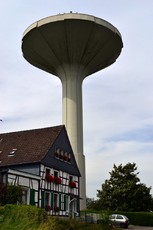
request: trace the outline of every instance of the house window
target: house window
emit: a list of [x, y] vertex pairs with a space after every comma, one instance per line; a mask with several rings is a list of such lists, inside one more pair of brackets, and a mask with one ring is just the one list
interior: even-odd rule
[[50, 169], [46, 168], [46, 175], [50, 174]]
[[54, 209], [58, 207], [59, 206], [58, 199], [58, 194], [54, 193], [54, 201], [53, 199], [54, 205]]
[[50, 205], [50, 193], [46, 192], [45, 195], [45, 205], [48, 206]]
[[34, 189], [30, 189], [30, 205], [35, 205], [35, 190]]
[[57, 149], [56, 147], [55, 152], [54, 154], [56, 158], [65, 162], [71, 163], [70, 162], [70, 156], [71, 158], [70, 154], [69, 154], [63, 150], [62, 150], [58, 148]]
[[68, 163], [72, 162], [71, 161], [71, 157], [69, 153], [68, 155]]
[[64, 195], [64, 210], [69, 210], [69, 204], [68, 206], [69, 200], [69, 199], [67, 195]]
[[49, 195], [52, 195], [48, 192], [45, 192], [45, 209], [46, 211], [50, 211], [52, 209], [51, 204], [51, 196]]
[[54, 177], [58, 177], [58, 171], [54, 171]]
[[22, 204], [28, 204], [28, 191], [25, 189], [23, 189], [22, 192]]
[[8, 156], [14, 156], [17, 149], [13, 149], [9, 152]]
[[76, 182], [74, 180], [73, 176], [69, 176], [69, 186], [71, 190], [75, 188], [76, 188]]
[[60, 150], [61, 149], [57, 148], [55, 150], [55, 157], [58, 158], [59, 158], [60, 154]]
[[4, 181], [4, 173], [0, 172], [0, 183], [3, 183]]

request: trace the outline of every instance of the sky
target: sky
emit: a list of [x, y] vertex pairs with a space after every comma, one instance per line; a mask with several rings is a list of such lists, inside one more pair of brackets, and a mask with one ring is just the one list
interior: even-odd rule
[[52, 1], [47, 0], [43, 1], [33, 0], [28, 1], [14, 0], [0, 1], [0, 113], [0, 132], [2, 133], [15, 131], [49, 127], [62, 124], [62, 88], [60, 80], [56, 77], [37, 68], [31, 65], [23, 58], [21, 48], [22, 35], [25, 29], [34, 22], [48, 16], [63, 13], [75, 12], [89, 14], [103, 19], [114, 25], [120, 32], [122, 36], [124, 46], [121, 54], [113, 65], [86, 78], [83, 83], [83, 119], [84, 141], [84, 153], [86, 157], [86, 182], [87, 196], [96, 199], [97, 189], [101, 189], [101, 186], [109, 177], [114, 165], [131, 163], [135, 162], [138, 168], [140, 181], [148, 187], [153, 187], [153, 182], [152, 178], [153, 170], [153, 63], [153, 0], [93, 0], [61, 0]]

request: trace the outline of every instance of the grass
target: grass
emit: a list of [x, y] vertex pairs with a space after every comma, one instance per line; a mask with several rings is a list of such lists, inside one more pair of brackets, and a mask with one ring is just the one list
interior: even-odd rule
[[1, 221], [0, 222], [0, 229], [9, 230], [33, 230], [37, 229], [41, 230], [41, 229], [45, 230], [50, 229], [46, 227], [48, 224], [52, 225], [52, 230], [56, 230], [57, 229], [53, 227], [56, 225], [56, 220], [52, 218], [48, 218], [47, 213], [42, 209], [37, 208], [32, 206], [28, 206], [6, 205], [5, 207], [1, 207], [0, 210]]
[[102, 227], [100, 225], [94, 224], [82, 223], [75, 220], [65, 221], [63, 221], [59, 220], [58, 223], [59, 230], [102, 230]]
[[82, 223], [75, 220], [64, 220], [52, 217], [47, 215], [47, 214], [43, 209], [37, 208], [33, 206], [19, 205], [7, 205], [3, 207], [0, 207], [0, 229], [3, 230], [102, 230], [101, 226], [96, 224], [92, 224]]

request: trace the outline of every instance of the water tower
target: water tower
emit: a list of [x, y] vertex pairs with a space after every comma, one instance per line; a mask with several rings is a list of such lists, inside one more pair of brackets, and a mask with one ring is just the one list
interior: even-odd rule
[[69, 12], [71, 13], [60, 14], [42, 19], [34, 23], [25, 30], [22, 41], [22, 49], [24, 58], [33, 65], [47, 72], [60, 78], [62, 85], [62, 114], [63, 124], [65, 124], [73, 150], [82, 176], [80, 183], [80, 196], [82, 199], [80, 203], [81, 210], [86, 207], [86, 191], [85, 168], [85, 157], [83, 153], [83, 135], [82, 102], [82, 83], [85, 77], [109, 66], [114, 63], [120, 54], [123, 46], [121, 35], [115, 27], [106, 21], [102, 19], [89, 15]]

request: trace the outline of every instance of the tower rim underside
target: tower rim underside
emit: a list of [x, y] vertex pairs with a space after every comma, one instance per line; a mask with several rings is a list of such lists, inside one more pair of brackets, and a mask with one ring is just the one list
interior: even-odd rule
[[57, 69], [58, 70], [65, 72], [65, 66], [69, 66], [71, 69], [71, 66], [77, 65], [84, 69], [82, 79], [92, 74], [105, 68], [114, 63], [120, 54], [123, 46], [122, 39], [120, 32], [113, 25], [106, 21], [102, 19], [87, 14], [73, 13], [65, 13], [47, 17], [36, 22], [32, 24], [27, 28], [23, 34], [22, 43], [22, 49], [24, 58], [33, 65], [41, 69], [59, 77]]
[[72, 19], [85, 20], [94, 22], [103, 26], [107, 27], [113, 31], [113, 32], [118, 34], [121, 38], [121, 35], [118, 29], [112, 25], [112, 24], [105, 20], [94, 16], [93, 15], [78, 13], [64, 13], [62, 14], [54, 15], [46, 17], [33, 23], [24, 31], [23, 36], [23, 37], [29, 32], [36, 27], [42, 26], [49, 23], [60, 21], [62, 21], [66, 19]]

